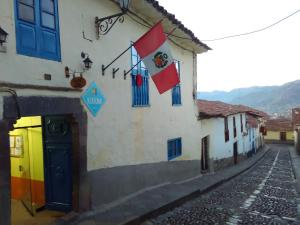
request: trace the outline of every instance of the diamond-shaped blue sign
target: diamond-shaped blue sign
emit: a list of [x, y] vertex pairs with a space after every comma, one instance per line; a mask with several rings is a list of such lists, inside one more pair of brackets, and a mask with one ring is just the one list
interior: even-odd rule
[[81, 97], [82, 100], [94, 117], [96, 116], [98, 112], [106, 101], [106, 100], [98, 86], [97, 86], [95, 82], [92, 82], [88, 88], [85, 91]]

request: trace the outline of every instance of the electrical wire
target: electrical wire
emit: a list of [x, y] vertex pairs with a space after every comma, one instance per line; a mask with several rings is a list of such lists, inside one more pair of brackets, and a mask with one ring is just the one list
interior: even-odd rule
[[[217, 38], [208, 39], [200, 40], [204, 42], [209, 42], [222, 40], [232, 38], [249, 35], [260, 32], [264, 31], [271, 28], [289, 18], [300, 12], [300, 9], [299, 9], [294, 12], [283, 18], [265, 27], [255, 30], [248, 32], [237, 34], [225, 36]], [[139, 24], [148, 28], [150, 28], [154, 25], [152, 25], [142, 18], [136, 14], [131, 11], [128, 11], [129, 13], [133, 15], [139, 19], [143, 21], [144, 22], [141, 22], [131, 16], [132, 15], [127, 14], [131, 19]], [[170, 36], [181, 39], [190, 40], [192, 41], [192, 39], [172, 34]]]
[[[154, 24], [152, 25], [141, 17], [129, 10], [127, 11], [130, 12], [126, 14], [128, 17], [137, 23], [141, 25], [150, 29]], [[191, 40], [190, 38], [180, 37], [173, 34], [172, 34], [165, 32], [164, 33], [169, 36], [168, 38], [172, 43], [181, 48], [184, 50], [188, 51], [189, 52], [194, 53], [194, 51], [190, 49], [188, 49], [175, 42], [175, 41], [170, 38], [171, 37], [177, 37], [183, 39]], [[130, 15], [131, 14], [138, 18], [136, 19]], [[142, 22], [141, 23], [138, 19], [144, 21]]]
[[[148, 22], [141, 17], [139, 16], [135, 13], [129, 10], [127, 16], [137, 23], [145, 27], [150, 28], [154, 25], [153, 23], [153, 25]], [[189, 38], [183, 37], [176, 35], [172, 34], [170, 35], [168, 36], [170, 36], [182, 39], [191, 40], [193, 39]], [[139, 19], [143, 21], [143, 23], [139, 21], [131, 16], [129, 14], [132, 14], [133, 15]], [[169, 35], [168, 34], [166, 31], [165, 34]], [[167, 17], [162, 17], [165, 18]]]
[[299, 13], [300, 11], [300, 9], [299, 9], [285, 17], [273, 23], [272, 24], [262, 28], [248, 32], [232, 35], [216, 38], [204, 40], [201, 40], [206, 42], [211, 41], [215, 41], [222, 40], [230, 38], [238, 37], [252, 34], [260, 32], [268, 29], [273, 27], [274, 26], [291, 17], [297, 13]]

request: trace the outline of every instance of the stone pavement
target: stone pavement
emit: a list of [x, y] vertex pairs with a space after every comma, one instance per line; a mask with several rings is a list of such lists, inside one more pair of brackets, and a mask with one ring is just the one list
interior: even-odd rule
[[271, 149], [263, 159], [259, 161], [256, 165], [239, 176], [202, 195], [187, 202], [166, 213], [154, 218], [148, 220], [142, 225], [194, 225], [198, 224], [213, 225], [287, 225], [287, 224], [294, 225], [299, 224], [297, 217], [297, 199], [296, 184], [289, 151], [292, 147], [289, 145], [272, 145]]
[[288, 150], [290, 150], [290, 154], [292, 162], [294, 172], [296, 180], [296, 190], [298, 195], [297, 199], [298, 207], [298, 211], [297, 220], [300, 221], [300, 155], [299, 155], [294, 147], [292, 147]]
[[91, 211], [83, 214], [71, 214], [64, 218], [56, 221], [55, 225], [118, 225], [125, 224], [129, 225], [134, 224], [140, 224], [146, 220], [154, 216], [159, 215], [170, 210], [183, 203], [209, 191], [227, 181], [235, 177], [244, 172], [256, 164], [269, 151], [269, 147], [265, 146], [264, 148], [252, 157], [226, 169], [214, 173], [201, 176], [175, 183], [167, 184], [153, 188], [133, 196], [130, 198], [125, 198], [113, 205], [109, 208]]

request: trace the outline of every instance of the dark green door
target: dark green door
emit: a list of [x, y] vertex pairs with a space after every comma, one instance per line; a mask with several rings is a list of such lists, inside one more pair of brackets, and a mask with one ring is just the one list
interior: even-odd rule
[[233, 150], [234, 164], [237, 164], [238, 160], [238, 146], [236, 141], [233, 146]]
[[71, 155], [72, 149], [72, 136], [71, 127], [67, 117], [63, 116], [44, 116], [43, 119], [43, 128], [44, 150], [44, 162], [45, 186], [46, 204], [46, 208], [52, 210], [64, 211], [66, 212], [72, 210], [72, 174], [71, 165], [72, 159]]

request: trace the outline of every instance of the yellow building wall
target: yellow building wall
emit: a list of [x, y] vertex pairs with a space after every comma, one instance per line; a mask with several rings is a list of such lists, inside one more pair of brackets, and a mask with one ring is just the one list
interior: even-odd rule
[[[267, 135], [265, 136], [264, 137], [265, 140], [276, 140], [280, 141], [280, 131], [267, 131]], [[294, 136], [293, 131], [287, 131], [286, 133], [286, 137], [287, 141], [292, 141], [294, 140]]]
[[[24, 189], [24, 185], [28, 185], [28, 181], [30, 181], [32, 202], [38, 205], [43, 205], [45, 201], [44, 196], [44, 176], [43, 151], [42, 134], [42, 130], [42, 127], [32, 128], [16, 129], [10, 132], [10, 136], [22, 136], [23, 144], [23, 157], [15, 157], [11, 156], [11, 178], [12, 194], [12, 198], [17, 199], [21, 199], [26, 194]], [[41, 117], [37, 116], [38, 117], [24, 117], [18, 120], [14, 127], [41, 126]]]
[[266, 140], [280, 140], [280, 132], [276, 131], [267, 131], [267, 135], [263, 138]]
[[294, 135], [293, 131], [288, 131], [287, 134], [287, 140], [289, 140], [293, 141], [294, 139]]

